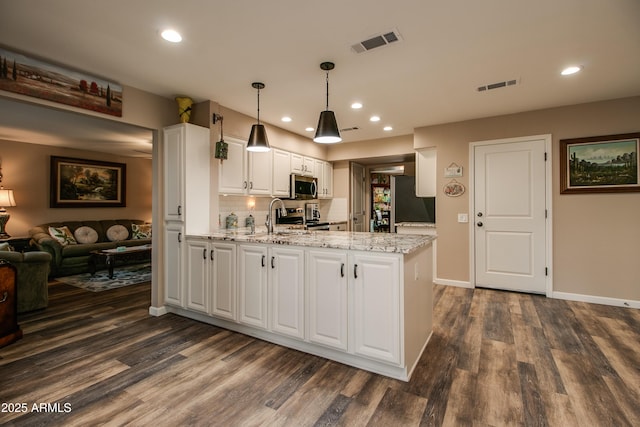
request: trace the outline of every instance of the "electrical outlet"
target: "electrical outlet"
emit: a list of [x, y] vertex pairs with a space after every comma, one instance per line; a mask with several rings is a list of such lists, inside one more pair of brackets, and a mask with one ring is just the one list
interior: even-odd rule
[[458, 222], [461, 223], [468, 223], [468, 214], [466, 213], [458, 213]]

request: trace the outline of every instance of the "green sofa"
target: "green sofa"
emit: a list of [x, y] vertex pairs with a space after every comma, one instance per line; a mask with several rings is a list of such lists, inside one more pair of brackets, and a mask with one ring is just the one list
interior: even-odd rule
[[[145, 225], [144, 221], [127, 219], [117, 220], [67, 221], [42, 224], [32, 228], [29, 232], [31, 239], [31, 245], [41, 251], [47, 252], [52, 256], [49, 277], [52, 278], [90, 272], [89, 260], [91, 256], [91, 252], [97, 250], [110, 249], [122, 246], [138, 246], [151, 244], [150, 232], [148, 238], [134, 238], [133, 224], [140, 226]], [[79, 228], [83, 227], [81, 231], [92, 229], [97, 233], [97, 241], [90, 243], [73, 242], [64, 246], [49, 233], [49, 227], [60, 228], [64, 226], [68, 227], [69, 231], [77, 237]], [[127, 232], [127, 236], [119, 235], [116, 239], [110, 231], [118, 228], [123, 231], [122, 226]], [[106, 266], [99, 264], [97, 268], [105, 268]], [[137, 263], [142, 262], [133, 260], [128, 263]]]
[[52, 256], [46, 252], [36, 251], [23, 253], [0, 249], [0, 258], [7, 261], [16, 267], [17, 273], [16, 277], [17, 281], [17, 305], [18, 313], [22, 313], [44, 308], [48, 307], [48, 275]]

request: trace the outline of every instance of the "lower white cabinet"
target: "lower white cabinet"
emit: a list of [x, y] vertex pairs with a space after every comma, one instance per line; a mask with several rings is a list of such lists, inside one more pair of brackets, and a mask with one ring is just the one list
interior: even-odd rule
[[184, 268], [183, 264], [184, 234], [184, 227], [182, 222], [176, 223], [171, 223], [167, 222], [165, 226], [163, 238], [164, 238], [164, 261], [163, 265], [164, 281], [165, 286], [164, 289], [165, 303], [171, 305], [179, 307], [183, 307], [183, 272]]
[[300, 339], [304, 339], [304, 250], [290, 247], [270, 247], [269, 252], [269, 259], [268, 274], [271, 322], [270, 329], [274, 332]]
[[236, 244], [232, 243], [216, 243], [210, 243], [210, 249], [209, 256], [211, 264], [210, 271], [210, 278], [211, 300], [210, 313], [217, 317], [235, 321], [237, 320], [237, 298], [236, 294], [237, 286], [237, 278]]
[[330, 250], [308, 250], [308, 262], [307, 287], [309, 296], [308, 305], [309, 341], [345, 351], [348, 351], [348, 298], [347, 255], [346, 251]]
[[385, 256], [366, 254], [350, 254], [350, 265], [353, 297], [351, 307], [352, 317], [353, 353], [372, 358], [393, 363], [400, 363], [400, 258], [395, 256]]
[[208, 312], [209, 288], [209, 264], [208, 260], [209, 252], [209, 244], [206, 240], [196, 239], [188, 239], [186, 243], [186, 263], [187, 267], [186, 272], [186, 307], [190, 309], [202, 312]]
[[238, 267], [239, 315], [239, 322], [248, 325], [267, 330], [268, 324], [267, 309], [268, 307], [267, 302], [268, 290], [267, 286], [268, 274], [267, 266], [268, 264], [267, 253], [268, 251], [266, 246], [254, 245], [246, 245], [240, 244], [238, 247]]

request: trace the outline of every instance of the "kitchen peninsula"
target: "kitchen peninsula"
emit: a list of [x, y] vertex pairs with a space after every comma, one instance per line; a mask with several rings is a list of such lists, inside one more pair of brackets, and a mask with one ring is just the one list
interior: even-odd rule
[[353, 232], [307, 232], [292, 230], [277, 230], [271, 234], [239, 229], [186, 236], [182, 280], [165, 284], [166, 311], [222, 327], [261, 339], [401, 380], [408, 380], [431, 335], [432, 327], [432, 243], [436, 236], [361, 233]]

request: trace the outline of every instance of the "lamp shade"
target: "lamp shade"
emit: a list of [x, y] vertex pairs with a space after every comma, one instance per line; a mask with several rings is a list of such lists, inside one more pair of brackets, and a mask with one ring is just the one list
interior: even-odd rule
[[0, 189], [0, 207], [11, 207], [16, 206], [15, 200], [14, 197], [13, 190], [9, 189]]
[[270, 148], [266, 132], [264, 125], [260, 124], [253, 124], [252, 127], [247, 146], [246, 150], [256, 152], [266, 152], [270, 150]]
[[328, 144], [337, 143], [342, 141], [335, 116], [333, 111], [326, 110], [321, 112], [320, 115], [316, 133], [313, 142], [322, 143]]

